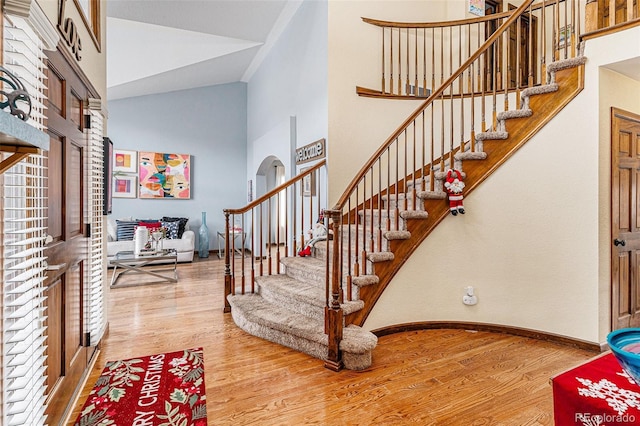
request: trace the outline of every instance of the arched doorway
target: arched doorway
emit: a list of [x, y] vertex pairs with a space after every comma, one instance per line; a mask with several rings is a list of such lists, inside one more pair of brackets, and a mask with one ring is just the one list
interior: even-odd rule
[[[274, 156], [268, 156], [261, 163], [256, 173], [256, 197], [258, 198], [272, 190], [286, 181], [285, 171], [285, 166], [281, 160]], [[263, 241], [279, 241], [284, 242], [286, 221], [286, 206], [285, 199], [281, 198], [279, 205], [273, 202], [270, 207], [265, 207], [271, 209], [270, 213], [272, 218], [280, 217], [280, 224], [275, 220], [271, 221], [270, 229], [264, 230]], [[270, 212], [264, 211], [265, 215]], [[278, 209], [280, 209], [280, 214], [278, 215]]]

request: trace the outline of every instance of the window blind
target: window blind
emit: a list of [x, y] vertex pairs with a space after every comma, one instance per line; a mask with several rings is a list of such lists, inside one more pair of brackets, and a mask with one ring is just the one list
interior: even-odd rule
[[[1, 178], [0, 191], [1, 216], [0, 233], [2, 244], [0, 251], [2, 283], [0, 290], [2, 294], [2, 377], [0, 398], [1, 424], [9, 426], [16, 425], [45, 425], [46, 333], [46, 312], [44, 290], [46, 263], [44, 252], [47, 206], [46, 155], [31, 155], [4, 173]], [[6, 15], [4, 22], [4, 66], [22, 81], [31, 97], [32, 105], [29, 124], [41, 130], [45, 130], [45, 85], [43, 44], [37, 34], [25, 19]]]
[[89, 100], [90, 127], [89, 132], [89, 149], [87, 173], [88, 191], [88, 205], [86, 223], [91, 223], [91, 235], [89, 239], [89, 266], [85, 280], [87, 287], [85, 304], [85, 323], [87, 328], [85, 332], [89, 333], [89, 345], [93, 346], [97, 344], [104, 334], [107, 323], [107, 316], [105, 302], [105, 284], [104, 241], [105, 235], [104, 228], [103, 205], [104, 201], [103, 196], [104, 177], [103, 166], [104, 161], [103, 140], [103, 116], [101, 112], [101, 102], [97, 100]]

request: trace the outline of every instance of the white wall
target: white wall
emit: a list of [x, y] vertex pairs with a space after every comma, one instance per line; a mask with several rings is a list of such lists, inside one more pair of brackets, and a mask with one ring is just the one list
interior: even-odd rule
[[[300, 6], [287, 27], [258, 70], [251, 78], [248, 84], [247, 119], [248, 150], [247, 161], [247, 180], [255, 178], [256, 173], [265, 158], [275, 155], [285, 166], [287, 179], [295, 175], [292, 160], [292, 153], [296, 146], [302, 146], [327, 136], [327, 1], [306, 0]], [[295, 123], [295, 131], [292, 138], [291, 126], [292, 118]]]
[[191, 229], [197, 230], [201, 222], [201, 212], [206, 210], [210, 239], [210, 248], [216, 248], [215, 231], [224, 229], [224, 208], [236, 208], [245, 206], [247, 197], [246, 168], [246, 84], [242, 83], [227, 84], [146, 96], [123, 99], [109, 102], [109, 128], [108, 135], [112, 140], [115, 148], [139, 151], [172, 152], [191, 155], [191, 199], [185, 200], [114, 198], [112, 217], [157, 218], [164, 216], [174, 216], [189, 217]]
[[[383, 1], [360, 1], [340, 0], [329, 2], [329, 119], [329, 147], [328, 151], [329, 177], [329, 204], [333, 205], [361, 167], [378, 148], [419, 105], [422, 101], [389, 101], [360, 97], [355, 93], [356, 86], [380, 90], [381, 39], [381, 28], [362, 22], [362, 17], [384, 20], [418, 22], [442, 21], [454, 11], [448, 1], [403, 1], [399, 0]], [[466, 2], [459, 2], [459, 18], [464, 16]]]
[[[65, 16], [72, 19], [78, 31], [78, 35], [82, 43], [81, 58], [78, 64], [99, 94], [102, 100], [106, 103], [106, 5], [105, 0], [100, 0], [101, 18], [100, 26], [101, 34], [101, 43], [99, 49], [94, 43], [82, 19], [81, 14], [75, 2], [66, 0], [65, 9]], [[38, 3], [54, 27], [57, 27], [60, 1], [52, 0], [38, 0]], [[61, 37], [60, 44], [62, 49], [69, 49], [65, 42]]]

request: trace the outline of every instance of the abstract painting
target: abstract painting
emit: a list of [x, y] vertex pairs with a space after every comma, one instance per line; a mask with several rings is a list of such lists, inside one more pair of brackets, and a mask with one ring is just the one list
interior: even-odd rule
[[191, 173], [190, 164], [190, 155], [186, 154], [181, 154], [150, 152], [139, 152], [139, 198], [154, 199], [190, 199], [190, 177]]

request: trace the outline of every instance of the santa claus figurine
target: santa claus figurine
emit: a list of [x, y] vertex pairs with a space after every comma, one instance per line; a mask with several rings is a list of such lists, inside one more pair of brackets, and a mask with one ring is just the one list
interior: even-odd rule
[[449, 198], [450, 208], [450, 213], [455, 216], [459, 213], [462, 214], [466, 213], [463, 207], [463, 196], [462, 192], [465, 186], [464, 182], [462, 182], [462, 175], [460, 171], [453, 169], [449, 169], [447, 172], [444, 186]]

